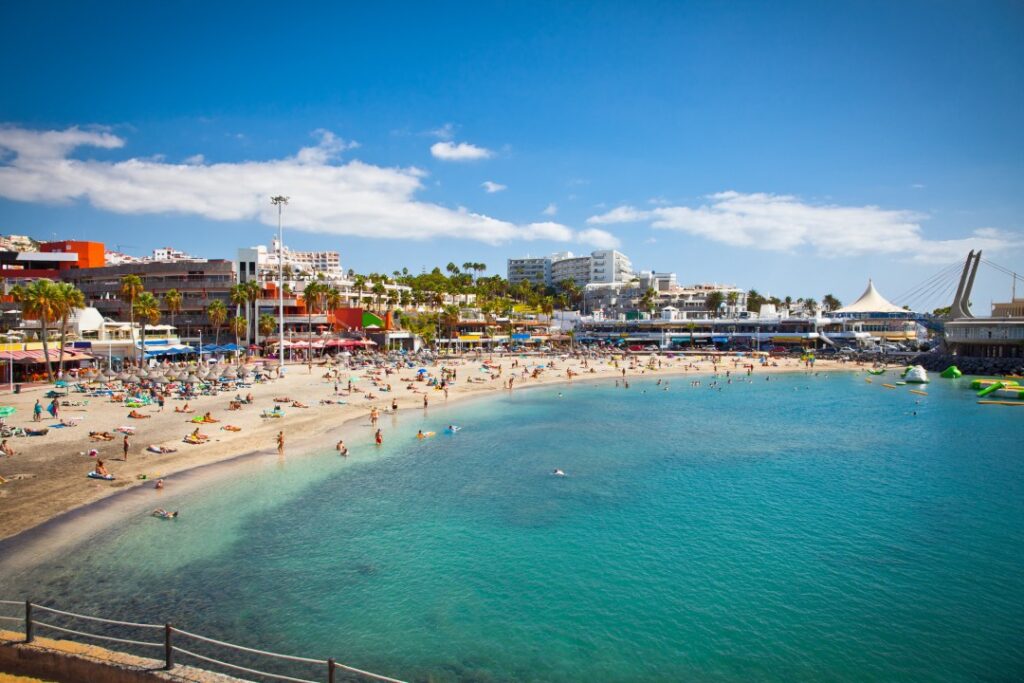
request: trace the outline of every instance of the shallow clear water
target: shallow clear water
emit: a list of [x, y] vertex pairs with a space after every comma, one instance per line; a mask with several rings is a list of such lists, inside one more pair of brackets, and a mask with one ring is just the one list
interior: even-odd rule
[[[183, 512], [175, 523], [134, 515], [61, 559], [7, 582], [3, 593], [34, 596], [92, 613], [174, 623], [213, 637], [285, 652], [324, 656], [411, 680], [559, 681], [770, 680], [1010, 680], [1024, 673], [1024, 410], [976, 405], [972, 392], [954, 382], [935, 381], [927, 398], [865, 382], [861, 374], [759, 378], [715, 390], [675, 377], [667, 393], [647, 379], [620, 390], [608, 383], [535, 390], [383, 420], [386, 442], [381, 450], [369, 445], [369, 425], [344, 430], [354, 453], [346, 462], [328, 450], [240, 467], [240, 475], [211, 489], [158, 501]], [[422, 443], [412, 437], [419, 427], [439, 432]], [[442, 433], [448, 421], [465, 427], [455, 436]]]

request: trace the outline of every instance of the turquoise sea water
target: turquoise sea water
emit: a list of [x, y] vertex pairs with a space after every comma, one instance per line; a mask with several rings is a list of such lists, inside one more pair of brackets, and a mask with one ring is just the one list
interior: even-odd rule
[[[627, 391], [605, 383], [538, 389], [383, 420], [386, 445], [373, 448], [368, 424], [344, 430], [354, 455], [345, 461], [328, 449], [240, 467], [239, 477], [175, 498], [172, 481], [158, 504], [182, 510], [175, 523], [134, 515], [54, 562], [7, 580], [3, 593], [29, 594], [90, 613], [164, 621], [210, 636], [284, 652], [323, 656], [409, 680], [482, 681], [1012, 680], [1024, 674], [1024, 410], [977, 405], [971, 391], [948, 381], [934, 381], [926, 398], [864, 382], [863, 375], [822, 373], [731, 384], [719, 391], [675, 377], [665, 392], [652, 379], [635, 381]], [[419, 428], [439, 433], [422, 443], [412, 437]], [[442, 433], [449, 421], [465, 427], [455, 436]]]

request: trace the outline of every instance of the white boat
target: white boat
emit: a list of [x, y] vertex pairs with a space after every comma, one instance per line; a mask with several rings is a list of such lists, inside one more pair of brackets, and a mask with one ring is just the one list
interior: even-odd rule
[[907, 369], [902, 378], [908, 383], [915, 383], [919, 384], [928, 383], [929, 381], [926, 370], [920, 365], [916, 365]]

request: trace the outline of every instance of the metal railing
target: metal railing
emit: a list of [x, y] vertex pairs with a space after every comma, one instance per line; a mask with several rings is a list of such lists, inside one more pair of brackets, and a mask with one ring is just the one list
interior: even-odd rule
[[[214, 639], [177, 628], [170, 624], [151, 624], [116, 620], [60, 610], [28, 601], [0, 600], [0, 606], [16, 606], [24, 610], [23, 616], [0, 615], [0, 622], [11, 622], [23, 625], [26, 643], [33, 643], [38, 627], [77, 636], [145, 648], [163, 649], [164, 670], [172, 670], [175, 665], [175, 655], [179, 654], [231, 670], [292, 683], [320, 683], [318, 681], [265, 671], [222, 660], [181, 647], [178, 643], [187, 640], [203, 643], [217, 648], [280, 661], [303, 664], [315, 667], [324, 667], [326, 683], [335, 683], [339, 671], [359, 678], [390, 683], [404, 683], [399, 680], [339, 663], [333, 658], [321, 659], [293, 656], [246, 647]], [[39, 611], [73, 620], [81, 620], [120, 628], [162, 633], [162, 642], [121, 637], [74, 629], [40, 620], [37, 615]]]

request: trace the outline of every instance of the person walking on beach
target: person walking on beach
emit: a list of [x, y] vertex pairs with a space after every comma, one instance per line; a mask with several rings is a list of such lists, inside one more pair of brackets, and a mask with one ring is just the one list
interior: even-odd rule
[[279, 432], [276, 438], [278, 454], [283, 456], [285, 445], [285, 440], [283, 431], [279, 431]]
[[426, 409], [427, 409], [428, 405], [428, 399], [427, 395], [424, 395], [423, 400], [423, 408]]
[[383, 441], [382, 431], [379, 429], [377, 429], [375, 435], [375, 442], [378, 446], [382, 445]]
[[123, 460], [127, 462], [129, 452], [130, 444], [127, 433], [123, 438]]

